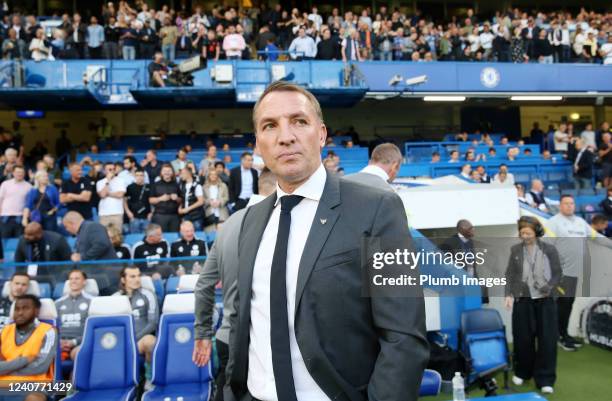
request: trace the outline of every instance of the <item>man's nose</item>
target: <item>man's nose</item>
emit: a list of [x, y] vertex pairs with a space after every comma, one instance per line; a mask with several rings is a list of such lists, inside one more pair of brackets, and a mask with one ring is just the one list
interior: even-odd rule
[[287, 144], [291, 143], [295, 141], [295, 136], [293, 132], [292, 128], [289, 122], [287, 121], [282, 121], [279, 125], [280, 132], [279, 137], [279, 143], [283, 144]]

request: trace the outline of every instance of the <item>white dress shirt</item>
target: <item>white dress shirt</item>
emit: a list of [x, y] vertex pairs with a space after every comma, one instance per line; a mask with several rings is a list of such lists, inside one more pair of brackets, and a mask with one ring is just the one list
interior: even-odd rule
[[[277, 186], [277, 202], [262, 236], [254, 266], [252, 286], [248, 377], [247, 382], [248, 390], [253, 397], [265, 401], [278, 401], [273, 370], [270, 331], [270, 275], [280, 216], [280, 197], [288, 195]], [[309, 234], [326, 181], [326, 173], [322, 164], [307, 181], [294, 191], [292, 195], [299, 195], [305, 198], [291, 211], [291, 227], [288, 241], [286, 270], [287, 304], [293, 377], [298, 401], [325, 401], [330, 400], [313, 379], [307, 369], [297, 343], [294, 329], [296, 290], [299, 265], [307, 238]]]
[[253, 176], [251, 170], [247, 169], [241, 168], [241, 191], [238, 198], [245, 199], [249, 199], [253, 194]]
[[387, 184], [389, 180], [389, 177], [387, 173], [381, 168], [375, 165], [369, 165], [367, 166], [361, 170], [362, 173], [366, 173], [374, 175], [383, 179]]

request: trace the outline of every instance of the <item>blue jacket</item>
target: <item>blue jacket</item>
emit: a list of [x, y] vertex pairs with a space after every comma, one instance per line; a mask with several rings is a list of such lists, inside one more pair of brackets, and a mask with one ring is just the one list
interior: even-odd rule
[[[35, 209], [37, 205], [40, 200], [40, 191], [36, 188], [32, 188], [27, 195], [26, 200], [26, 207], [31, 211]], [[59, 193], [56, 187], [52, 185], [48, 185], [45, 190], [45, 194], [53, 208], [58, 208], [60, 203], [59, 200]]]

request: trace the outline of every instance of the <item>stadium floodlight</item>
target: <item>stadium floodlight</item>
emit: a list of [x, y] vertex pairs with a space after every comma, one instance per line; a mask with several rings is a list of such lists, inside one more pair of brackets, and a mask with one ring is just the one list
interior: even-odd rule
[[559, 101], [563, 99], [563, 97], [558, 95], [536, 95], [532, 96], [511, 96], [511, 100], [514, 101]]
[[452, 96], [448, 95], [444, 96], [440, 95], [442, 96], [427, 96], [423, 97], [424, 102], [425, 101], [432, 102], [460, 102], [465, 101], [466, 97], [464, 96]]

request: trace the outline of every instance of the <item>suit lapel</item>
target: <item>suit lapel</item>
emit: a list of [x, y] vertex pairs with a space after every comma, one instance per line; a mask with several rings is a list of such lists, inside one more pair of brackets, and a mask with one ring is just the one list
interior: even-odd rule
[[296, 288], [296, 292], [295, 311], [297, 311], [304, 289], [316, 262], [339, 216], [339, 211], [334, 208], [341, 203], [339, 185], [339, 179], [333, 176], [328, 173], [324, 188], [302, 255], [300, 262]]
[[250, 308], [250, 302], [254, 264], [263, 234], [267, 225], [270, 216], [274, 208], [274, 204], [276, 200], [276, 192], [261, 202], [261, 205], [255, 213], [251, 213], [251, 218], [249, 222], [243, 226], [244, 233], [240, 244], [239, 267], [238, 275], [240, 296], [240, 305], [243, 312]]

